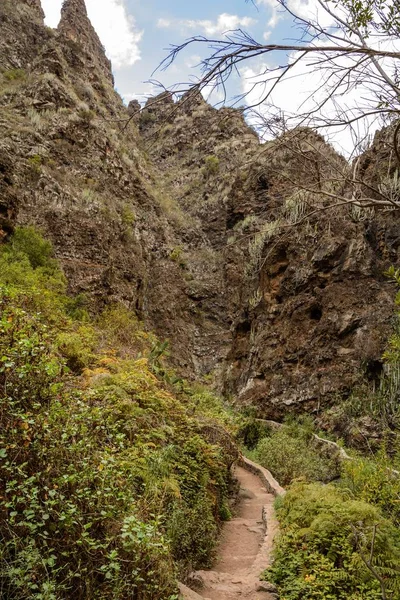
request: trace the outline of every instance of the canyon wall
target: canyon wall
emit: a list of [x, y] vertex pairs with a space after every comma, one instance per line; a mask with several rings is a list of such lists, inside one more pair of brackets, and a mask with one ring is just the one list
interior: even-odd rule
[[[303, 129], [300, 146], [289, 133], [274, 142], [261, 143], [238, 109], [212, 107], [197, 93], [188, 93], [176, 102], [168, 92], [150, 100], [139, 115], [135, 102], [127, 108], [114, 90], [111, 65], [87, 16], [84, 0], [66, 0], [57, 30], [46, 28], [39, 0], [3, 0], [0, 10], [0, 226], [3, 239], [18, 225], [36, 225], [51, 239], [68, 280], [71, 294], [83, 294], [93, 312], [115, 301], [130, 307], [162, 339], [169, 339], [173, 362], [180, 373], [189, 378], [207, 378], [240, 403], [255, 405], [265, 417], [281, 418], [286, 412], [316, 411], [347, 396], [362, 375], [372, 380], [380, 375], [382, 352], [392, 327], [394, 287], [384, 275], [385, 268], [398, 262], [399, 240], [397, 214], [357, 214], [348, 208], [320, 211], [295, 227], [275, 227], [288, 207], [297, 205], [299, 191], [291, 175], [309, 186], [344, 161], [318, 134]], [[382, 132], [361, 163], [364, 177], [376, 182], [385, 175], [377, 168], [391, 143]]]

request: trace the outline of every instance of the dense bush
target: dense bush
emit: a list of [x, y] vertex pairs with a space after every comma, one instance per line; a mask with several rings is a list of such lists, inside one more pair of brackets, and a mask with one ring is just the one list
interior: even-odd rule
[[400, 540], [399, 531], [381, 515], [378, 509], [362, 501], [352, 499], [332, 485], [308, 484], [295, 484], [278, 505], [278, 515], [282, 530], [276, 545], [274, 564], [264, 575], [278, 585], [282, 600], [373, 600], [395, 600], [400, 597]]
[[249, 417], [245, 419], [240, 428], [237, 435], [238, 440], [249, 450], [254, 450], [263, 438], [269, 437], [271, 431], [260, 421], [255, 418]]
[[206, 176], [212, 175], [218, 173], [218, 172], [220, 168], [220, 163], [219, 158], [213, 155], [210, 155], [205, 158], [204, 163], [205, 164], [204, 168], [204, 172]]
[[284, 426], [273, 432], [270, 437], [262, 439], [256, 447], [255, 458], [260, 464], [269, 469], [283, 486], [290, 484], [293, 480], [301, 478], [310, 481], [330, 481], [338, 477], [340, 473], [339, 460], [337, 456], [333, 456], [316, 447], [311, 433], [302, 427]]
[[25, 255], [28, 259], [33, 269], [40, 267], [55, 271], [57, 270], [57, 264], [53, 256], [53, 251], [51, 243], [43, 238], [33, 227], [22, 228], [18, 227], [15, 231], [9, 246], [4, 247], [3, 252], [9, 252], [18, 259]]
[[399, 474], [393, 471], [393, 464], [382, 452], [373, 459], [369, 458], [358, 457], [351, 461], [346, 461], [343, 466], [341, 484], [343, 488], [350, 491], [352, 495], [365, 501], [378, 506], [383, 514], [394, 523], [396, 527], [400, 528], [400, 478]]
[[17, 600], [36, 598], [40, 600], [123, 600], [171, 600], [176, 598], [176, 578], [178, 571], [208, 564], [212, 558], [229, 479], [228, 462], [223, 447], [203, 437], [204, 419], [209, 423], [213, 413], [220, 428], [224, 421], [214, 406], [208, 416], [201, 418], [193, 408], [197, 392], [187, 395], [180, 385], [179, 396], [153, 373], [148, 358], [155, 341], [126, 309], [113, 306], [94, 322], [89, 321], [85, 312], [85, 323], [74, 320], [71, 300], [66, 297], [64, 278], [53, 258], [51, 247], [32, 229], [18, 231], [14, 239], [0, 251], [0, 534], [0, 586], [2, 597]]

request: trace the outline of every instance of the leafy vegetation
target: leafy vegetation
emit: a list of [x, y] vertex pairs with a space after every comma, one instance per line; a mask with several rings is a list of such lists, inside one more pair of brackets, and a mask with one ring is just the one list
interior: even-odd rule
[[390, 521], [384, 518], [378, 508], [361, 500], [356, 500], [332, 484], [328, 485], [298, 483], [291, 488], [277, 508], [282, 531], [275, 553], [275, 561], [265, 576], [278, 585], [282, 600], [378, 600], [383, 598], [396, 600], [400, 593], [400, 539], [399, 532]]
[[[206, 391], [190, 390], [187, 385], [172, 386], [153, 372], [150, 356], [156, 341], [127, 309], [118, 306], [110, 307], [97, 320], [90, 319], [81, 298], [72, 301], [65, 293], [65, 279], [53, 257], [51, 246], [34, 229], [17, 229], [13, 239], [0, 250], [0, 531], [2, 542], [0, 553], [0, 588], [4, 597], [20, 600], [104, 599], [171, 600], [176, 598], [176, 576], [186, 570], [208, 565], [212, 559], [218, 528], [225, 512], [232, 448], [221, 440], [230, 439], [226, 429], [233, 427], [233, 421], [213, 395]], [[158, 365], [164, 359], [158, 354]]]
[[274, 431], [267, 437], [263, 437], [258, 443], [253, 454], [256, 461], [270, 470], [283, 487], [298, 479], [303, 479], [310, 482], [315, 481], [328, 482], [338, 477], [340, 473], [340, 466], [338, 456], [323, 448], [317, 447], [312, 432], [303, 426], [293, 424], [285, 425]]
[[[283, 600], [396, 600], [400, 593], [400, 511], [399, 506], [400, 492], [399, 453], [389, 456], [385, 441], [379, 453], [368, 458], [355, 455], [353, 459], [339, 462], [339, 457], [329, 445], [325, 446], [315, 439], [313, 425], [309, 418], [287, 423], [278, 429], [268, 430], [263, 423], [250, 418], [240, 427], [239, 436], [251, 447], [257, 444], [250, 453], [252, 458], [271, 470], [280, 483], [290, 486], [286, 496], [277, 500], [277, 513], [282, 531], [277, 539], [272, 567], [265, 572], [264, 577], [277, 585]], [[334, 480], [327, 485], [322, 483]]]
[[342, 475], [341, 486], [348, 491], [355, 497], [360, 498], [365, 501], [378, 506], [384, 516], [392, 521], [396, 527], [400, 528], [400, 479], [399, 472], [393, 469], [393, 461], [389, 459], [385, 452], [381, 451], [378, 455], [373, 458], [358, 457], [351, 461], [346, 461], [342, 469]]
[[205, 158], [204, 163], [205, 163], [204, 168], [204, 172], [206, 176], [212, 175], [218, 173], [220, 166], [220, 162], [218, 157], [213, 155], [210, 155]]
[[10, 81], [24, 80], [26, 77], [26, 71], [23, 69], [15, 68], [17, 69], [12, 69], [4, 71], [3, 71], [2, 75], [6, 81]]
[[245, 419], [240, 428], [237, 435], [239, 441], [244, 445], [246, 449], [251, 451], [254, 450], [262, 439], [269, 436], [271, 432], [261, 421], [256, 419], [254, 415], [250, 415]]
[[181, 268], [185, 268], [186, 266], [186, 261], [184, 256], [183, 249], [179, 246], [175, 246], [177, 247], [174, 247], [170, 254], [170, 259], [178, 264]]

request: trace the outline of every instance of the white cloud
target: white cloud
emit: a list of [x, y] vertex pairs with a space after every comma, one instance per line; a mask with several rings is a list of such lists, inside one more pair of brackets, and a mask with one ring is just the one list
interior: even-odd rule
[[174, 22], [174, 21], [170, 19], [160, 18], [157, 22], [157, 27], [162, 28], [169, 28], [173, 26]]
[[[377, 109], [380, 104], [387, 101], [390, 106], [398, 106], [398, 96], [386, 81], [382, 74], [372, 62], [359, 61], [358, 56], [346, 53], [340, 56], [324, 55], [321, 51], [320, 55], [312, 55], [298, 63], [279, 82], [259, 111], [268, 119], [280, 111], [288, 121], [290, 127], [298, 123], [322, 126], [320, 130], [339, 150], [348, 155], [354, 150], [355, 143], [367, 135], [371, 136], [383, 123], [378, 115], [367, 115]], [[351, 44], [355, 41], [343, 30], [335, 29], [335, 17], [325, 11], [319, 0], [286, 0], [286, 6], [295, 14], [317, 25], [328, 34], [318, 36], [317, 46], [331, 45], [338, 46]], [[265, 98], [279, 74], [276, 64], [265, 64], [251, 65], [241, 70], [243, 94], [247, 94], [246, 101], [249, 106], [255, 105]], [[400, 52], [400, 43], [398, 38], [390, 38], [386, 35], [381, 36], [372, 31], [368, 38], [368, 47], [394, 52]], [[397, 66], [395, 59], [380, 57], [379, 62], [380, 66], [389, 77], [396, 82]], [[282, 16], [282, 5], [275, 0], [257, 0], [258, 4], [268, 6], [272, 9], [272, 19], [279, 20]], [[344, 23], [348, 20], [343, 7], [335, 4], [334, 12]], [[301, 55], [291, 52], [284, 61], [279, 55], [279, 64], [292, 63]], [[339, 123], [353, 120], [353, 128]], [[330, 10], [332, 7], [327, 0], [322, 0]], [[330, 33], [341, 36], [329, 38]], [[331, 91], [338, 85], [332, 97]], [[326, 122], [337, 126], [325, 126]], [[276, 60], [276, 56], [270, 55], [272, 60]], [[379, 23], [379, 14], [375, 20]]]
[[[285, 4], [290, 11], [301, 18], [318, 24], [323, 28], [332, 26], [334, 23], [334, 18], [330, 15], [328, 11], [323, 8], [318, 0], [286, 0]], [[278, 1], [279, 0], [257, 0], [257, 4], [267, 6], [271, 11], [271, 16], [268, 22], [268, 28], [275, 28], [278, 22], [286, 17], [292, 19], [292, 17]], [[340, 9], [340, 6], [335, 6], [335, 11], [337, 14]]]
[[225, 100], [225, 95], [223, 90], [214, 89], [216, 88], [211, 84], [205, 86], [201, 89], [201, 93], [204, 99], [210, 104], [217, 107], [221, 107]]
[[174, 19], [170, 19], [160, 18], [157, 22], [157, 27], [162, 28], [178, 28], [185, 32], [190, 31], [194, 31], [198, 33], [203, 33], [208, 36], [220, 35], [229, 31], [235, 30], [239, 28], [249, 28], [257, 22], [252, 18], [248, 17], [240, 17], [236, 15], [231, 15], [227, 13], [220, 14], [216, 21], [206, 20]]
[[[120, 69], [132, 65], [141, 58], [139, 44], [144, 33], [137, 30], [133, 17], [128, 14], [127, 9], [123, 0], [86, 0], [87, 10], [92, 23], [105, 47], [107, 55], [112, 61], [114, 69]], [[62, 0], [42, 0], [42, 6], [46, 16], [46, 24], [52, 27], [57, 27], [59, 20]]]
[[265, 5], [271, 9], [271, 16], [268, 22], [267, 26], [273, 29], [277, 24], [281, 18], [283, 18], [281, 14], [279, 9], [282, 9], [281, 5], [275, 0], [257, 0], [257, 4], [261, 5]]
[[[343, 95], [327, 101], [321, 110], [317, 110], [326, 98], [328, 94], [326, 76], [320, 71], [316, 71], [305, 63], [298, 63], [282, 81], [275, 88], [266, 102], [257, 109], [266, 119], [274, 117], [277, 108], [287, 121], [289, 128], [299, 123], [310, 126], [322, 123], [322, 119], [332, 120], [341, 112], [348, 117], [362, 111], [362, 105], [370, 106], [372, 101], [371, 90], [359, 85], [350, 89]], [[367, 118], [364, 123], [355, 123], [355, 127], [359, 131], [353, 131], [348, 127], [323, 127], [319, 130], [342, 154], [349, 155], [353, 152], [356, 140], [355, 133], [361, 139], [367, 131], [372, 135], [380, 124]], [[241, 71], [242, 79], [242, 89], [246, 96], [246, 102], [248, 106], [256, 105], [264, 98], [271, 84], [265, 84], [265, 74], [271, 67], [265, 63], [257, 68], [247, 67]], [[347, 57], [341, 60], [343, 65], [349, 65]], [[293, 53], [288, 60], [293, 61], [297, 55]], [[311, 115], [316, 110], [316, 114], [307, 119], [307, 115]]]
[[144, 104], [149, 98], [159, 94], [160, 90], [156, 86], [152, 84], [143, 84], [142, 86], [143, 90], [142, 93], [128, 92], [123, 94], [123, 99], [126, 105], [132, 100], [138, 100], [140, 104]]
[[197, 67], [198, 67], [201, 62], [201, 56], [199, 55], [191, 55], [193, 56], [189, 56], [185, 61], [185, 67], [187, 67], [189, 69], [193, 69]]

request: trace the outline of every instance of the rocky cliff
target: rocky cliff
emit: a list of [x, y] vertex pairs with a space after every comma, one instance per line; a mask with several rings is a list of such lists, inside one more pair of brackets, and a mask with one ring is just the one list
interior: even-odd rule
[[[213, 109], [197, 94], [188, 94], [175, 103], [168, 93], [150, 100], [144, 110], [129, 121], [136, 106], [125, 107], [113, 87], [111, 66], [87, 16], [84, 0], [66, 0], [58, 30], [45, 28], [39, 0], [2, 1], [0, 8], [0, 213], [3, 238], [18, 224], [35, 224], [52, 240], [69, 281], [71, 294], [86, 294], [93, 311], [111, 302], [121, 302], [135, 309], [139, 317], [163, 339], [170, 339], [174, 363], [187, 376], [213, 375], [216, 383], [243, 403], [255, 404], [263, 415], [279, 418], [288, 410], [312, 411], [347, 394], [363, 371], [372, 379], [380, 372], [380, 357], [390, 329], [394, 290], [383, 274], [386, 267], [398, 259], [399, 237], [397, 220], [368, 214], [361, 217], [348, 209], [318, 212], [295, 229], [276, 226], [283, 214], [301, 208], [298, 189], [291, 177], [292, 172], [306, 184], [324, 175], [340, 157], [317, 135], [307, 132], [300, 156], [289, 137], [262, 145], [238, 109]], [[371, 172], [371, 161], [363, 167]]]

